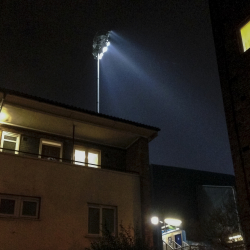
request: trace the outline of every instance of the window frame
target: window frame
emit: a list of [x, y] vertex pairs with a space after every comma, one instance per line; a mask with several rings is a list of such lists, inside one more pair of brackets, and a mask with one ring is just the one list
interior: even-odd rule
[[[73, 153], [73, 160], [75, 165], [77, 165], [89, 167], [96, 168], [100, 168], [101, 162], [101, 151], [96, 149], [84, 147], [85, 146], [75, 145], [74, 144]], [[83, 162], [76, 162], [75, 157], [75, 150], [85, 151], [85, 161]], [[93, 165], [88, 163], [88, 154], [90, 153], [94, 153], [98, 155], [98, 163], [97, 165]]]
[[[89, 236], [100, 236], [100, 238], [103, 234], [102, 233], [102, 227], [103, 227], [102, 223], [103, 215], [102, 217], [103, 211], [101, 210], [106, 209], [110, 209], [114, 210], [114, 229], [113, 236], [116, 236], [117, 234], [117, 208], [116, 206], [104, 205], [92, 204], [88, 204], [88, 221], [87, 225], [88, 225], [87, 231]], [[89, 224], [90, 222], [89, 213], [90, 215], [89, 210], [91, 208], [99, 209], [99, 232], [98, 234], [94, 234], [89, 232]]]
[[[39, 198], [31, 197], [21, 197], [20, 212], [20, 213], [19, 217], [22, 218], [37, 218], [35, 219], [39, 218], [40, 204], [40, 200]], [[23, 213], [23, 204], [25, 201], [30, 202], [36, 202], [37, 204], [36, 209], [37, 207], [36, 211], [36, 215], [35, 216], [29, 215], [25, 215], [21, 214]]]
[[[59, 141], [50, 140], [50, 139], [41, 138], [40, 140], [39, 149], [39, 154], [38, 158], [42, 158], [42, 146], [45, 145], [59, 147], [60, 149], [60, 159], [58, 161], [62, 162], [62, 157], [63, 147], [63, 143]], [[45, 157], [44, 159], [46, 159]]]
[[[40, 211], [40, 198], [38, 197], [20, 196], [18, 195], [4, 194], [0, 194], [0, 205], [2, 199], [10, 200], [14, 200], [15, 202], [14, 212], [15, 213], [11, 214], [0, 213], [0, 217], [15, 218], [24, 218], [35, 219], [39, 219]], [[35, 216], [29, 215], [24, 215], [22, 214], [23, 210], [23, 202], [26, 202], [24, 201], [32, 202], [36, 202], [36, 214]]]
[[[16, 143], [15, 150], [14, 154], [19, 154], [20, 140], [21, 135], [20, 134], [7, 131], [2, 131], [1, 138], [1, 144], [0, 148], [1, 146], [0, 152], [3, 152], [3, 149], [4, 141], [15, 142], [7, 139], [4, 139], [5, 134], [6, 135], [10, 136], [15, 137], [17, 138]], [[8, 150], [7, 148], [6, 150]]]

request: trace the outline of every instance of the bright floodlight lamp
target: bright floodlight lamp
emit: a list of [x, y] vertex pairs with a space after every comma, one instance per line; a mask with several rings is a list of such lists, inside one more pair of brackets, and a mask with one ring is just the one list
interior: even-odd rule
[[155, 225], [157, 225], [159, 222], [159, 218], [156, 216], [155, 216], [151, 218], [151, 223]]
[[171, 226], [173, 226], [177, 227], [181, 225], [182, 221], [178, 219], [168, 218], [167, 217], [164, 221], [165, 223]]
[[108, 46], [109, 46], [110, 42], [109, 41], [109, 37], [110, 31], [101, 31], [97, 32], [93, 40], [93, 53], [92, 53], [95, 59], [98, 59], [98, 55], [102, 53], [104, 48]]
[[93, 40], [93, 51], [92, 53], [94, 57], [94, 59], [97, 59], [97, 111], [99, 114], [99, 60], [102, 59], [103, 55], [107, 50], [107, 47], [110, 45], [109, 38], [110, 31], [101, 31], [97, 32]]

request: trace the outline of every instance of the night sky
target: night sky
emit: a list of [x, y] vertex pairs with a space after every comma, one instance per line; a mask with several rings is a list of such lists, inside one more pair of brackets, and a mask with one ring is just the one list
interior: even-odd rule
[[122, 118], [161, 128], [159, 136], [150, 143], [150, 163], [171, 166], [233, 174], [233, 170], [218, 74], [207, 0], [103, 0], [61, 1], [51, 0], [45, 1], [33, 0], [13, 1], [1, 0], [0, 5], [0, 86], [6, 88], [90, 110], [96, 111], [96, 62], [92, 55], [92, 45], [94, 36], [98, 30], [112, 30], [110, 37], [111, 46], [100, 62], [100, 113]]

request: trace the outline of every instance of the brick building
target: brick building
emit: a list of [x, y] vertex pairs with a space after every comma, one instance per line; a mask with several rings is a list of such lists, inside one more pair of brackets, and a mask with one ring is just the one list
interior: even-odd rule
[[226, 0], [222, 1], [214, 0], [209, 0], [212, 25], [221, 85], [229, 137], [233, 161], [236, 180], [236, 184], [241, 224], [244, 238], [247, 249], [250, 249], [250, 48], [250, 1]]
[[0, 94], [0, 233], [0, 244], [2, 250], [23, 249], [58, 249], [62, 250], [75, 249], [83, 249], [88, 246], [92, 240], [101, 236], [104, 224], [114, 234], [119, 233], [119, 226], [121, 222], [126, 227], [130, 225], [141, 230], [143, 238], [152, 242], [152, 227], [150, 223], [151, 213], [151, 198], [148, 143], [157, 136], [159, 129], [149, 126], [72, 107], [12, 91], [1, 89]]

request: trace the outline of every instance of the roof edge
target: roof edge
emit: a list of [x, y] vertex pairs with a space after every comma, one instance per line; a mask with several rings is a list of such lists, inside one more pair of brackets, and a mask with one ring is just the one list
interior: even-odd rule
[[27, 94], [21, 92], [0, 87], [0, 92], [2, 92], [6, 95], [7, 94], [25, 98], [44, 103], [56, 106], [74, 111], [80, 112], [99, 117], [109, 119], [115, 121], [126, 123], [132, 125], [143, 128], [156, 131], [156, 132], [160, 131], [160, 129], [156, 127], [139, 123], [121, 118], [116, 117], [104, 114], [99, 113], [92, 111], [84, 109], [58, 102], [43, 98]]

